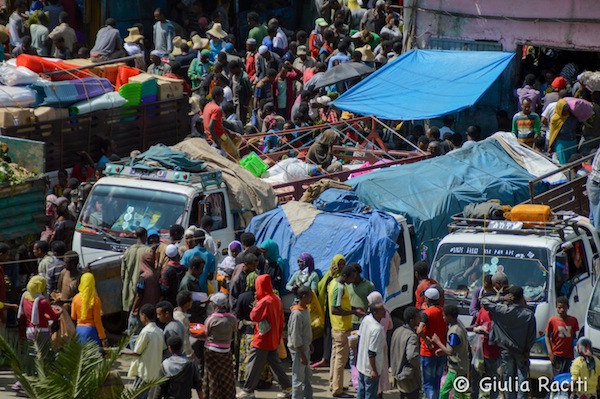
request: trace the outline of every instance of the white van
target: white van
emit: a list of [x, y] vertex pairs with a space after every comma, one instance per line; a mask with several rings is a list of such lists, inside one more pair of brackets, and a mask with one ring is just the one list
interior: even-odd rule
[[483, 275], [501, 271], [507, 274], [510, 284], [522, 286], [527, 303], [535, 312], [538, 339], [530, 353], [530, 379], [542, 376], [552, 377], [552, 366], [546, 354], [544, 339], [546, 326], [550, 317], [556, 314], [556, 297], [568, 296], [570, 305], [569, 314], [577, 318], [579, 325], [583, 327], [589, 298], [592, 292], [595, 280], [594, 261], [598, 256], [599, 240], [596, 232], [587, 219], [574, 214], [559, 213], [552, 222], [500, 222], [464, 219], [459, 217], [451, 226], [452, 232], [440, 242], [432, 266], [430, 276], [439, 282], [445, 291], [446, 302], [458, 305], [461, 314], [460, 319], [467, 326], [472, 324], [473, 316], [468, 313], [474, 290], [481, 286]]

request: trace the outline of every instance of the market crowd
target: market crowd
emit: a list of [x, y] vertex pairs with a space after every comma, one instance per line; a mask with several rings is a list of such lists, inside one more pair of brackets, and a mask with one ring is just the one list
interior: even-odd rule
[[[204, 217], [198, 227], [171, 226], [168, 239], [162, 241], [157, 231], [138, 227], [135, 232], [137, 242], [125, 251], [121, 267], [123, 308], [128, 314], [129, 348], [123, 353], [134, 357], [128, 375], [134, 379], [134, 387], [167, 376], [168, 381], [143, 393], [142, 398], [190, 398], [193, 389], [202, 398], [254, 398], [256, 389], [268, 389], [275, 380], [280, 386], [279, 398], [312, 398], [311, 372], [313, 368], [329, 367], [329, 392], [336, 398], [355, 398], [347, 386], [354, 388], [358, 398], [376, 399], [395, 387], [403, 398], [448, 398], [458, 378], [469, 378], [472, 397], [479, 397], [479, 381], [485, 376], [500, 381], [526, 381], [529, 375], [529, 352], [538, 340], [534, 314], [525, 302], [522, 287], [510, 285], [505, 273], [485, 274], [472, 297], [468, 326], [460, 322], [458, 306], [444, 303], [444, 289], [429, 277], [429, 265], [423, 261], [415, 263], [415, 305], [404, 308], [396, 327], [381, 295], [363, 275], [362, 267], [339, 254], [332, 258], [328, 272], [321, 276], [310, 253], [302, 253], [292, 266], [279, 255], [279, 245], [270, 238], [260, 243], [248, 231], [225, 247], [211, 236], [212, 218]], [[97, 295], [94, 275], [80, 265], [77, 252], [65, 251], [65, 243], [56, 240], [50, 249], [47, 242], [40, 240], [33, 245], [38, 267], [17, 303], [0, 302], [3, 308], [17, 315], [24, 340], [50, 339], [57, 326], [74, 323], [76, 340], [110, 346], [101, 318], [102, 298]], [[545, 342], [555, 375], [570, 373], [574, 381], [587, 380], [580, 394], [595, 395], [600, 368], [600, 360], [593, 355], [590, 339], [576, 337], [580, 330], [576, 318], [568, 314], [568, 299], [560, 296], [556, 306], [557, 316], [551, 317], [545, 331]], [[281, 296], [289, 292], [296, 298], [288, 316], [284, 310]], [[9, 262], [9, 245], [0, 244], [0, 263]], [[527, 392], [505, 392], [505, 398], [526, 398]], [[291, 379], [281, 361], [291, 358]], [[349, 363], [352, 381], [344, 381], [344, 372]], [[5, 300], [7, 288], [2, 277], [0, 293]], [[296, 270], [286, 281], [284, 270]], [[463, 392], [454, 391], [454, 397], [465, 397]], [[489, 397], [498, 398], [498, 391], [492, 390]], [[475, 333], [474, 339], [468, 339], [467, 331]], [[20, 391], [18, 382], [13, 388]], [[240, 389], [236, 394], [236, 380]]]

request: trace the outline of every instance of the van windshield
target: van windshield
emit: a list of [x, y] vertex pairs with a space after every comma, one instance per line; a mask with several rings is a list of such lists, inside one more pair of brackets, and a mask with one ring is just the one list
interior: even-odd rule
[[83, 226], [96, 230], [110, 231], [123, 236], [129, 236], [138, 227], [143, 227], [147, 229], [168, 230], [172, 224], [182, 224], [186, 200], [186, 195], [146, 189], [106, 185], [95, 185], [90, 193], [80, 217], [79, 221]]
[[510, 284], [522, 286], [524, 293], [524, 297], [529, 302], [540, 302], [546, 299], [548, 280], [548, 254], [545, 248], [536, 248], [494, 245], [485, 246], [473, 244], [445, 244], [439, 247], [432, 269], [431, 275], [444, 289], [447, 297], [459, 299], [472, 298], [473, 292], [482, 285], [484, 274], [494, 275], [498, 270], [504, 272], [508, 277]]

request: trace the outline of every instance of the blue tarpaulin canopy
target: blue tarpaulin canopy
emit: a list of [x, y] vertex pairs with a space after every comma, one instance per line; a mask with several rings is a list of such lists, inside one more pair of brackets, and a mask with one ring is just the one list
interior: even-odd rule
[[505, 69], [513, 57], [515, 53], [484, 51], [411, 50], [386, 65], [340, 96], [333, 104], [340, 109], [362, 115], [374, 115], [383, 119], [402, 120], [418, 120], [434, 118], [462, 110], [475, 104]]

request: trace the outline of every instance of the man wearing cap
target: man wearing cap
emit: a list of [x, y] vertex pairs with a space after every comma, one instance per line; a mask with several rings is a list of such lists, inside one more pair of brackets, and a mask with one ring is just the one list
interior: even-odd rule
[[255, 73], [254, 83], [258, 82], [266, 76], [269, 69], [273, 69], [278, 72], [282, 63], [281, 59], [279, 55], [275, 53], [270, 51], [265, 45], [261, 45], [258, 50], [255, 61], [256, 75]]
[[135, 67], [139, 69], [146, 70], [144, 43], [144, 37], [141, 33], [140, 29], [144, 30], [143, 27], [135, 26], [135, 25], [128, 29], [129, 34], [124, 40], [123, 48], [127, 55], [131, 56], [136, 55], [142, 55], [135, 58]]
[[173, 51], [173, 40], [175, 36], [175, 29], [172, 23], [165, 18], [163, 11], [158, 7], [154, 12], [154, 17], [156, 21], [153, 27], [153, 39], [154, 45], [159, 57], [165, 57]]
[[159, 50], [153, 50], [150, 54], [150, 59], [151, 63], [147, 70], [147, 73], [156, 75], [160, 76], [164, 76], [164, 75], [172, 72], [170, 65], [162, 62], [162, 56]]
[[433, 343], [432, 338], [436, 334], [443, 344], [446, 345], [446, 339], [447, 325], [444, 319], [442, 308], [439, 305], [440, 293], [436, 288], [430, 287], [424, 292], [425, 302], [428, 307], [421, 313], [421, 321], [417, 329], [417, 334], [420, 336], [421, 346], [420, 352], [421, 356], [421, 365], [423, 386], [425, 393], [427, 399], [439, 399], [441, 378], [446, 364], [446, 356], [441, 354], [441, 349]]
[[165, 253], [169, 259], [166, 267], [162, 269], [160, 279], [161, 299], [168, 301], [176, 307], [176, 297], [179, 290], [180, 283], [182, 280], [186, 272], [186, 268], [181, 265], [178, 248], [175, 245], [171, 244], [167, 246]]
[[267, 36], [267, 29], [265, 25], [259, 23], [259, 16], [257, 12], [252, 11], [247, 14], [247, 22], [250, 28], [248, 35], [248, 39], [254, 39], [256, 45], [261, 44], [265, 36]]
[[147, 230], [142, 227], [138, 227], [135, 231], [136, 243], [127, 249], [124, 254], [121, 266], [121, 279], [123, 283], [122, 294], [122, 306], [123, 310], [129, 312], [132, 307], [136, 292], [136, 284], [140, 275], [140, 264], [142, 255], [152, 251], [146, 244], [147, 240]]
[[188, 72], [188, 76], [191, 81], [193, 91], [202, 85], [202, 81], [208, 74], [212, 72], [213, 68], [213, 63], [211, 63], [209, 59], [210, 55], [210, 51], [206, 49], [202, 49], [198, 54], [198, 57], [192, 61], [189, 67]]
[[323, 34], [325, 30], [329, 25], [324, 18], [317, 18], [315, 21], [315, 29], [311, 33], [309, 37], [309, 48], [311, 56], [316, 59], [318, 57], [320, 50], [324, 43], [324, 39]]
[[[296, 52], [297, 56], [298, 57], [294, 60], [292, 65], [303, 73], [303, 81], [305, 72], [308, 70], [315, 67], [317, 61], [313, 57], [308, 54], [307, 47], [304, 45], [299, 45]], [[296, 85], [296, 92], [298, 93], [302, 90], [303, 82], [297, 82]]]
[[94, 46], [90, 52], [92, 62], [98, 62], [105, 61], [122, 57], [125, 55], [122, 45], [122, 40], [119, 31], [115, 28], [116, 20], [112, 18], [108, 18], [104, 24], [106, 25], [97, 32], [96, 39]]

